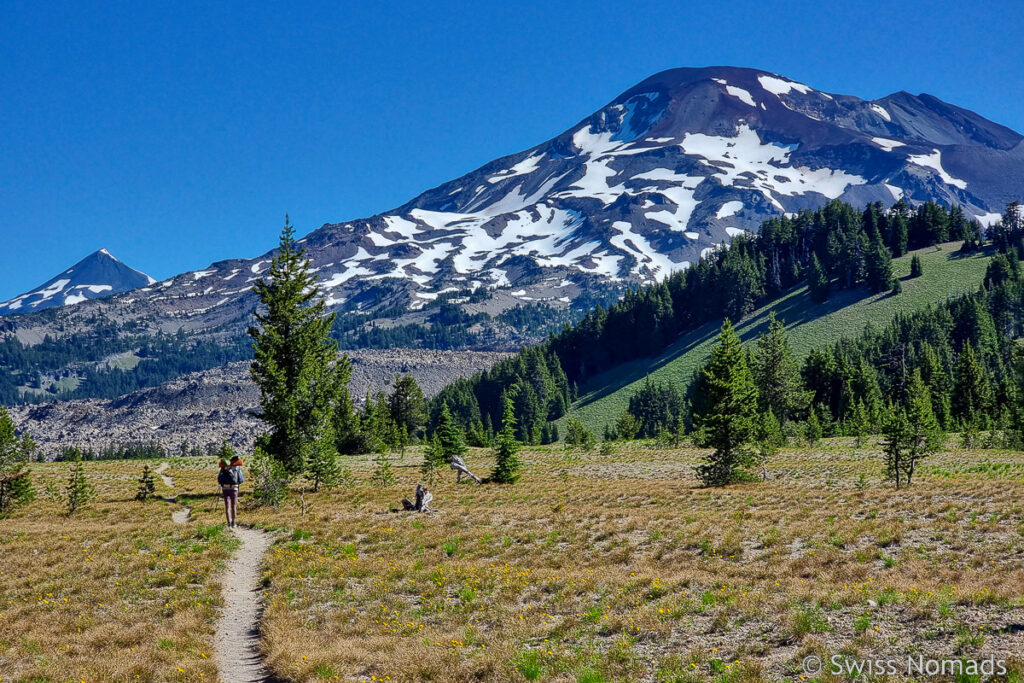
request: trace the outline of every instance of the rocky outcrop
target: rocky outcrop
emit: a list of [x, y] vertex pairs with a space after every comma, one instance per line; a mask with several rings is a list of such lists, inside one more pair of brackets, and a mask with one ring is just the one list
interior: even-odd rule
[[[156, 442], [169, 449], [177, 449], [184, 440], [197, 447], [226, 440], [243, 453], [251, 450], [254, 440], [266, 428], [254, 414], [259, 402], [259, 392], [248, 375], [248, 362], [240, 362], [197, 373], [188, 374], [154, 387], [137, 391], [115, 399], [88, 399], [15, 406], [9, 409], [20, 431], [27, 431], [40, 447], [39, 453], [50, 459], [66, 446], [99, 448], [132, 442]], [[357, 400], [379, 389], [387, 390], [396, 373], [413, 375], [429, 397], [450, 381], [485, 369], [508, 354], [484, 352], [455, 352], [397, 349], [349, 352], [353, 367], [350, 391]]]

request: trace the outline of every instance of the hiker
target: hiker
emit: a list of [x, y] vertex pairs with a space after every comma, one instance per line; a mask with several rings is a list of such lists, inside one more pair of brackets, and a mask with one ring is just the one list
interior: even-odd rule
[[237, 504], [240, 484], [245, 480], [241, 468], [243, 461], [236, 456], [228, 463], [225, 459], [220, 459], [219, 464], [218, 483], [220, 487], [225, 506], [225, 513], [228, 526], [232, 527], [236, 526]]

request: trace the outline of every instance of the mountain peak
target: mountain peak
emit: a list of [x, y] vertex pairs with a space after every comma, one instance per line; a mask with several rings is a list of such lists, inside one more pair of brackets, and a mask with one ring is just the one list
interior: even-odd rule
[[[559, 309], [611, 288], [663, 279], [744, 232], [756, 232], [765, 220], [819, 207], [834, 199], [855, 205], [934, 202], [961, 206], [965, 214], [986, 223], [996, 219], [1007, 202], [1024, 198], [1024, 147], [1019, 134], [930, 95], [901, 92], [873, 100], [825, 92], [771, 71], [731, 66], [674, 68], [653, 74], [563, 132], [528, 149], [502, 157], [417, 196], [401, 206], [370, 217], [323, 226], [302, 239], [326, 305], [371, 320], [378, 312], [402, 310], [403, 322], [424, 322], [422, 310], [440, 299], [494, 315], [519, 304], [544, 303]], [[273, 253], [255, 259], [220, 260], [207, 268], [173, 277], [133, 298], [154, 318], [213, 325], [236, 321], [255, 307], [254, 285], [265, 273]]]
[[153, 284], [155, 280], [146, 274], [131, 268], [116, 258], [104, 247], [93, 252], [50, 280], [35, 288], [0, 304], [0, 315], [38, 311], [57, 306], [72, 305], [90, 299], [99, 298]]

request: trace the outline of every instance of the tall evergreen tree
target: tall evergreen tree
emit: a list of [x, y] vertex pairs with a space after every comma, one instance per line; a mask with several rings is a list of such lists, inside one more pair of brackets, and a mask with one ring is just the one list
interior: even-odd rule
[[892, 209], [892, 214], [889, 219], [890, 231], [890, 237], [889, 246], [894, 257], [900, 257], [907, 253], [909, 238], [909, 228], [907, 219], [904, 211], [897, 208], [901, 206], [906, 207], [902, 200]]
[[490, 479], [499, 483], [511, 484], [516, 482], [520, 475], [521, 463], [517, 455], [521, 446], [515, 437], [516, 423], [512, 401], [506, 396], [503, 400], [503, 410], [502, 427], [497, 436], [495, 450], [496, 463]]
[[750, 445], [756, 435], [756, 419], [757, 393], [740, 340], [727, 318], [723, 324], [716, 344], [712, 351], [710, 359], [700, 374], [701, 389], [706, 397], [704, 412], [695, 416], [698, 445], [715, 449], [697, 469], [698, 475], [705, 485], [718, 487], [738, 480], [740, 468], [751, 463]]
[[977, 418], [985, 418], [991, 406], [992, 394], [991, 381], [984, 368], [970, 341], [966, 340], [962, 348], [956, 366], [951, 400], [953, 416], [964, 424], [970, 422]]
[[426, 410], [422, 391], [412, 375], [396, 375], [392, 392], [388, 399], [391, 416], [400, 430], [403, 450], [406, 443], [415, 438], [426, 422]]
[[363, 435], [361, 416], [346, 386], [342, 386], [339, 391], [332, 418], [332, 424], [335, 440], [335, 447], [338, 453], [349, 455], [368, 452]]
[[827, 272], [816, 254], [812, 254], [811, 261], [808, 269], [807, 282], [811, 299], [814, 303], [823, 303], [829, 298], [830, 280]]
[[883, 292], [890, 288], [893, 279], [892, 266], [892, 258], [890, 252], [879, 239], [875, 239], [867, 250], [865, 271], [865, 279], [869, 289], [873, 292]]
[[884, 448], [887, 477], [894, 482], [897, 488], [911, 484], [918, 462], [930, 453], [940, 450], [944, 446], [945, 438], [932, 411], [932, 402], [929, 390], [922, 379], [919, 371], [915, 371], [908, 384], [906, 406], [892, 410], [886, 425]]
[[799, 365], [792, 352], [784, 324], [776, 319], [773, 311], [769, 318], [768, 330], [757, 341], [751, 369], [758, 392], [760, 408], [764, 411], [771, 411], [780, 423], [784, 423], [794, 418], [796, 414], [805, 410], [811, 398], [809, 392], [804, 389]]
[[0, 516], [9, 512], [15, 507], [30, 502], [34, 496], [27, 465], [36, 445], [27, 434], [18, 437], [13, 420], [5, 407], [0, 404]]
[[293, 476], [303, 472], [313, 455], [322, 448], [334, 448], [331, 426], [340, 387], [347, 379], [347, 361], [337, 362], [337, 343], [329, 336], [335, 315], [327, 315], [324, 302], [319, 298], [315, 275], [309, 272], [310, 263], [294, 238], [294, 230], [286, 219], [278, 249], [264, 278], [256, 282], [254, 289], [260, 299], [261, 307], [256, 314], [257, 325], [247, 330], [253, 341], [254, 360], [249, 370], [261, 393], [261, 419], [269, 426], [269, 432], [259, 439], [261, 447]]
[[427, 452], [433, 459], [432, 465], [436, 468], [448, 465], [453, 457], [460, 457], [466, 453], [465, 435], [462, 429], [453, 418], [446, 402], [442, 407], [438, 422], [434, 432], [436, 447], [432, 452]]

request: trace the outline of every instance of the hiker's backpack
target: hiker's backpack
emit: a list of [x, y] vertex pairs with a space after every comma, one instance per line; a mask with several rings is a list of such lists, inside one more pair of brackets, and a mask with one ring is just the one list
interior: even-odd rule
[[221, 469], [218, 475], [218, 484], [225, 487], [230, 486], [237, 486], [240, 482], [238, 473], [235, 467]]
[[237, 483], [240, 484], [245, 481], [243, 472], [241, 466], [237, 466], [230, 468], [235, 472], [237, 476]]

